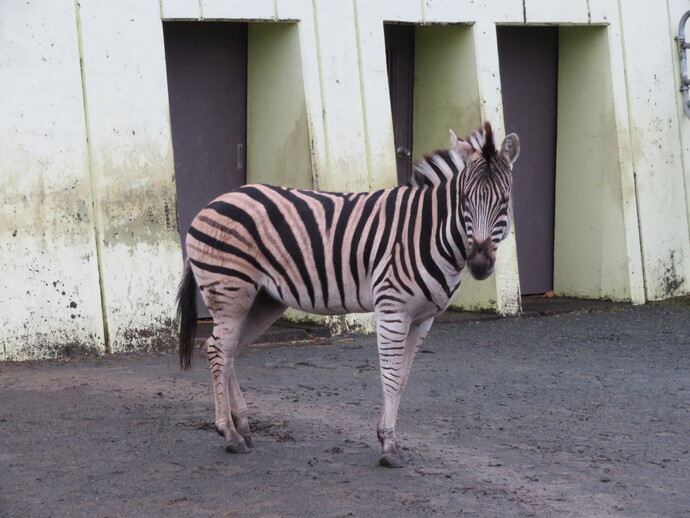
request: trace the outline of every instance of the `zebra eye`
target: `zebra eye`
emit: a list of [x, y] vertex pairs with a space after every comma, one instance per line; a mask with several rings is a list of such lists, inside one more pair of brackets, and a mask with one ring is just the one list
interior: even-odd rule
[[502, 203], [508, 203], [510, 200], [510, 195], [508, 194], [504, 194], [501, 200]]

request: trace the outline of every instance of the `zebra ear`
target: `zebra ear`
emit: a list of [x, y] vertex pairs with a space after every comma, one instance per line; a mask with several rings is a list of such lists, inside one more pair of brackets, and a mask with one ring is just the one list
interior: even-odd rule
[[450, 133], [450, 137], [451, 149], [456, 151], [460, 154], [463, 159], [467, 157], [471, 153], [473, 149], [471, 145], [467, 142], [462, 139], [457, 137], [451, 128]]
[[514, 133], [512, 133], [506, 136], [501, 146], [500, 154], [501, 158], [505, 161], [508, 166], [512, 165], [514, 161], [518, 158], [520, 151], [519, 137]]
[[450, 135], [450, 147], [453, 148], [454, 148], [460, 139], [456, 136], [452, 129], [449, 129]]

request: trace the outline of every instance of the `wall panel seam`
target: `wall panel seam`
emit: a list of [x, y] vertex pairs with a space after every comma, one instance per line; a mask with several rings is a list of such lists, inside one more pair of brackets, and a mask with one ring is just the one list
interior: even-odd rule
[[79, 0], [74, 0], [76, 22], [77, 42], [78, 46], [83, 104], [86, 141], [87, 164], [92, 207], [96, 255], [99, 284], [99, 292], [103, 327], [104, 347], [106, 353], [110, 353], [111, 349], [107, 316], [102, 257], [102, 238], [100, 208], [97, 194], [95, 173], [94, 169], [88, 106], [88, 97], [87, 92], [81, 18]]

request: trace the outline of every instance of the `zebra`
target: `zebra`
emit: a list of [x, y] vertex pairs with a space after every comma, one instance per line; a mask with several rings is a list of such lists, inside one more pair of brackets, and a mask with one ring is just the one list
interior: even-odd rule
[[177, 297], [181, 369], [190, 369], [197, 313], [195, 294], [197, 284], [213, 320], [213, 331], [205, 346], [213, 380], [216, 431], [224, 437], [226, 452], [247, 454], [252, 446], [247, 407], [236, 377], [234, 365], [237, 352], [257, 339], [288, 307], [324, 315], [374, 311], [383, 401], [376, 434], [381, 445], [380, 465], [399, 468], [406, 462], [396, 435], [396, 421], [400, 399], [415, 355], [430, 329], [435, 316], [445, 310], [457, 293], [465, 265], [476, 280], [486, 279], [493, 271], [498, 244], [508, 235], [512, 217], [511, 198], [512, 166], [519, 154], [519, 138], [510, 133], [497, 150], [491, 125], [487, 123], [464, 141], [451, 132], [450, 148], [434, 152], [417, 163], [407, 185], [369, 192], [339, 193], [261, 185], [245, 185], [212, 201], [193, 221], [186, 238], [187, 257]]

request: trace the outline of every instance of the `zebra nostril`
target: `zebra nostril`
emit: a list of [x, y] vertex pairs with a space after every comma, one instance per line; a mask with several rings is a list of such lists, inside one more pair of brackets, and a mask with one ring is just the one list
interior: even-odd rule
[[477, 280], [484, 280], [490, 276], [493, 271], [494, 261], [490, 258], [484, 255], [479, 255], [468, 262], [468, 268], [473, 278]]
[[470, 251], [469, 258], [480, 255], [485, 255], [490, 256], [491, 244], [490, 238], [479, 242], [475, 242], [471, 243], [470, 247]]
[[483, 280], [489, 277], [493, 271], [495, 259], [491, 253], [491, 248], [488, 240], [473, 244], [473, 246], [467, 260], [467, 266], [473, 278], [477, 280]]

